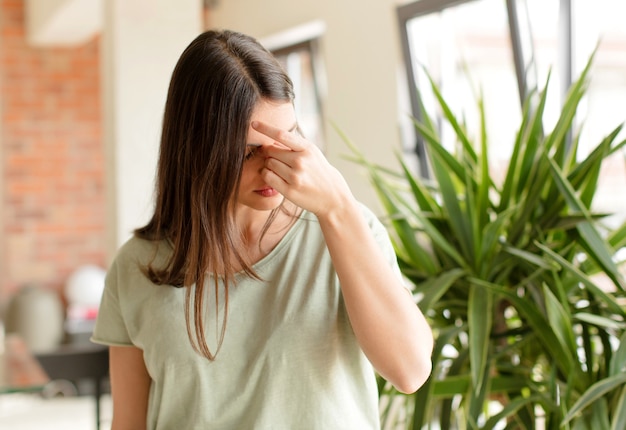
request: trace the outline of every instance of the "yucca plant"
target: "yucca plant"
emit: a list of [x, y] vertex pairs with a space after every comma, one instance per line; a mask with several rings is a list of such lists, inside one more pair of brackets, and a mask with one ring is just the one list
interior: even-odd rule
[[[624, 146], [626, 141], [616, 142], [622, 126], [609, 133], [589, 155], [579, 160], [577, 135], [571, 144], [566, 143], [578, 105], [587, 90], [592, 58], [578, 80], [572, 85], [557, 123], [550, 132], [544, 131], [543, 117], [548, 85], [535, 96], [536, 104], [527, 99], [504, 180], [499, 183], [490, 175], [486, 123], [482, 101], [478, 101], [481, 120], [479, 138], [472, 139], [431, 78], [431, 88], [444, 119], [455, 130], [457, 145], [449, 151], [442, 144], [430, 112], [423, 111], [423, 119], [414, 124], [426, 144], [433, 180], [418, 177], [401, 159], [398, 172], [373, 164], [343, 135], [354, 152], [352, 158], [365, 167], [383, 205], [403, 274], [413, 283], [416, 301], [429, 319], [436, 335], [432, 377], [415, 395], [407, 396], [396, 392], [380, 378], [382, 428], [443, 429], [626, 429], [626, 320], [626, 293], [616, 252], [626, 245], [626, 224], [616, 229], [605, 228], [602, 215], [591, 210], [603, 160]], [[610, 288], [600, 286], [599, 277], [609, 280]]]

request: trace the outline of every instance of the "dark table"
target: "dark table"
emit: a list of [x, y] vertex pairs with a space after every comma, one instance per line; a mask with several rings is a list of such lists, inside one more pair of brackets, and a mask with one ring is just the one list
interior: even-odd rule
[[64, 344], [52, 351], [44, 353], [35, 354], [35, 357], [47, 374], [51, 380], [68, 380], [74, 382], [87, 379], [92, 381], [95, 388], [93, 393], [96, 403], [96, 421], [97, 429], [100, 429], [100, 400], [101, 396], [105, 391], [102, 384], [108, 379], [109, 369], [109, 362], [108, 347], [88, 342], [84, 343], [70, 344]]

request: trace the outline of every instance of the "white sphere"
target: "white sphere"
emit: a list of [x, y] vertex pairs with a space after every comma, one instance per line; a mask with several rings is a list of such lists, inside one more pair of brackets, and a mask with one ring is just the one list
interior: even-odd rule
[[103, 269], [94, 265], [86, 265], [78, 268], [68, 278], [65, 288], [65, 295], [70, 305], [95, 306], [99, 305], [104, 287], [106, 271]]

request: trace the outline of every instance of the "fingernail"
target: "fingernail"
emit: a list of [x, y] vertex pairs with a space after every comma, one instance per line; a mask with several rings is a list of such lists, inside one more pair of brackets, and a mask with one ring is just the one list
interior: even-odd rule
[[257, 128], [258, 124], [259, 125], [258, 121], [253, 121], [252, 120], [251, 125], [253, 128]]

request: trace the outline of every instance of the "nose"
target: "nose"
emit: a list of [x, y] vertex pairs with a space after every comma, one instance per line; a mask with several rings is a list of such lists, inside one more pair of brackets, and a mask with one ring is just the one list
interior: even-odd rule
[[262, 163], [269, 157], [268, 150], [269, 148], [273, 146], [273, 144], [271, 143], [264, 143], [256, 147], [252, 156], [252, 158], [258, 162], [260, 161]]

